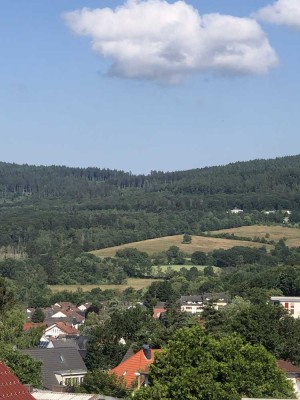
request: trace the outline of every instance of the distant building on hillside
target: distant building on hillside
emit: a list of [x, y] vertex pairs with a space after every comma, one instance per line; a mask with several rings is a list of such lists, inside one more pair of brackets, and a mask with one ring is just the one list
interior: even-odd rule
[[230, 209], [230, 213], [234, 214], [238, 214], [243, 213], [243, 209], [235, 208], [231, 210]]
[[273, 296], [272, 295], [271, 300], [273, 304], [281, 304], [284, 308], [284, 309], [288, 311], [290, 315], [296, 318], [300, 317], [300, 297], [296, 297], [278, 296]]
[[191, 314], [201, 313], [206, 306], [211, 304], [217, 310], [227, 305], [228, 303], [228, 296], [224, 293], [204, 293], [201, 295], [181, 296], [180, 301], [180, 305], [181, 311], [186, 312], [193, 313]]

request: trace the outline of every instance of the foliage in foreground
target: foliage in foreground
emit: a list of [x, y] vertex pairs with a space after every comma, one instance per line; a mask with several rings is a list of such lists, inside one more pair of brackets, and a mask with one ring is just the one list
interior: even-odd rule
[[217, 339], [209, 335], [198, 325], [191, 328], [184, 328], [177, 331], [164, 353], [158, 355], [150, 370], [151, 385], [138, 391], [135, 396], [135, 400], [165, 400], [176, 399], [195, 400], [199, 399], [212, 400], [238, 400], [242, 397], [263, 398], [295, 398], [291, 384], [285, 377], [283, 372], [278, 369], [275, 358], [261, 345], [252, 345], [244, 342], [239, 336], [230, 335]]
[[124, 379], [120, 378], [113, 374], [99, 370], [95, 370], [87, 373], [84, 378], [83, 382], [81, 386], [77, 388], [77, 392], [85, 393], [102, 394], [108, 396], [115, 396], [121, 398], [125, 397], [128, 393], [128, 389], [127, 389], [125, 384]]

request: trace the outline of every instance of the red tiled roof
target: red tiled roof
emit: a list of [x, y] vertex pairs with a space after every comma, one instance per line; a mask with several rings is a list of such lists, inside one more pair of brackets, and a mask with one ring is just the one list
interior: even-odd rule
[[44, 323], [37, 323], [29, 322], [25, 322], [23, 325], [23, 330], [26, 331], [31, 330], [29, 329], [40, 327], [44, 327], [48, 326]]
[[29, 392], [27, 388], [23, 385], [22, 385], [18, 379], [2, 361], [0, 361], [0, 399], [23, 400], [35, 400], [33, 396]]
[[154, 308], [153, 313], [153, 318], [158, 319], [160, 316], [160, 314], [167, 311], [165, 308]]
[[68, 325], [62, 322], [56, 322], [56, 326], [60, 329], [67, 334], [74, 334], [76, 335], [80, 332], [77, 329], [70, 325]]
[[277, 366], [281, 369], [286, 373], [293, 373], [300, 374], [300, 368], [287, 361], [283, 360], [278, 360], [277, 362]]
[[150, 365], [154, 362], [155, 352], [161, 352], [162, 350], [151, 350], [151, 359], [147, 359], [144, 354], [143, 350], [138, 351], [138, 352], [126, 360], [110, 371], [110, 372], [115, 374], [119, 377], [123, 377], [128, 388], [138, 377], [134, 373], [141, 372], [148, 372]]

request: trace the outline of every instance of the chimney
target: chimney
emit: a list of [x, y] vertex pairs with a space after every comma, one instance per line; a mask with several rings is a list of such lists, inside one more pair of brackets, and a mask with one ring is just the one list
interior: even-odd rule
[[67, 387], [62, 385], [53, 385], [52, 390], [54, 392], [64, 393], [67, 392]]
[[143, 348], [143, 352], [146, 359], [150, 360], [151, 358], [151, 349], [148, 343], [146, 343], [142, 346]]

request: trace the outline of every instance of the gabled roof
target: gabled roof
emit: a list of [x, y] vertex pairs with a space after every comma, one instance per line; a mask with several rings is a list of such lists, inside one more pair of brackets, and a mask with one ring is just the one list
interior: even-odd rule
[[78, 335], [79, 333], [79, 331], [75, 328], [74, 327], [63, 322], [59, 321], [60, 322], [56, 322], [50, 326], [45, 330], [45, 333], [52, 329], [52, 328], [56, 326], [58, 328], [63, 332], [66, 334], [73, 335]]
[[70, 372], [75, 371], [80, 371], [87, 372], [87, 369], [77, 349], [71, 347], [67, 348], [52, 348], [51, 349], [45, 348], [23, 350], [23, 353], [30, 355], [33, 359], [42, 362], [42, 379], [44, 387], [51, 390], [54, 386], [59, 384], [55, 376], [54, 372], [61, 372], [66, 371]]
[[67, 334], [71, 334], [75, 335], [79, 334], [79, 331], [75, 328], [72, 326], [66, 324], [62, 322], [57, 322], [56, 325], [57, 327]]
[[23, 385], [22, 385], [18, 379], [2, 361], [0, 361], [0, 399], [19, 400], [35, 400], [33, 396], [29, 392], [27, 388]]
[[287, 361], [283, 360], [278, 360], [277, 362], [277, 366], [281, 369], [286, 373], [289, 373], [300, 374], [300, 368]]
[[137, 353], [133, 355], [110, 371], [115, 374], [119, 377], [123, 377], [127, 386], [129, 387], [137, 379], [137, 375], [134, 373], [148, 373], [150, 365], [154, 362], [155, 352], [160, 352], [163, 350], [155, 350], [151, 349], [151, 358], [149, 359], [146, 358], [143, 350], [138, 351]]

